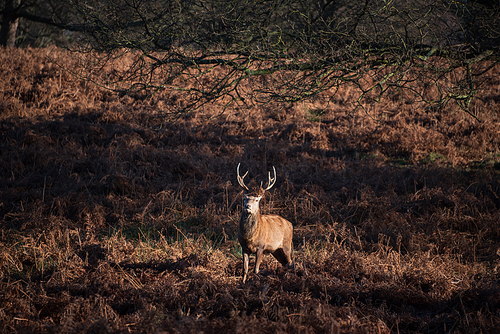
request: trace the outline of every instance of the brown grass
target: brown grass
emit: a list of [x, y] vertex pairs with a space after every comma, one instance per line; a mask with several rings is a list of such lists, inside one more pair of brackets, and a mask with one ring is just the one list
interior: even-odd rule
[[[387, 100], [365, 106], [372, 117], [351, 110], [357, 96], [348, 87], [328, 103], [328, 96], [290, 106], [234, 106], [219, 117], [221, 106], [215, 105], [168, 123], [160, 110], [171, 110], [182, 96], [165, 92], [148, 101], [116, 96], [70, 75], [52, 61], [56, 60], [79, 71], [79, 64], [71, 55], [57, 49], [0, 50], [0, 208], [0, 332], [69, 332], [86, 333], [137, 332], [378, 333], [399, 332], [462, 333], [493, 332], [500, 324], [499, 254], [500, 244], [500, 128], [498, 78], [483, 88], [475, 109], [481, 122], [455, 109], [432, 110], [421, 104]], [[235, 169], [240, 161], [254, 173], [248, 177], [260, 180], [271, 166], [276, 165], [278, 180], [261, 207], [264, 213], [277, 213], [294, 223], [295, 270], [286, 270], [270, 256], [264, 259], [259, 277], [251, 274], [247, 283], [241, 285], [242, 261], [236, 234], [243, 196], [236, 182]]]

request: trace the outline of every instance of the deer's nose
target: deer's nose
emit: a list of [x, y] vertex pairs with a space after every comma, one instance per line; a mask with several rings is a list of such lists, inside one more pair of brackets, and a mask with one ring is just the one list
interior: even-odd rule
[[244, 209], [247, 211], [251, 211], [252, 207], [252, 203], [249, 201], [245, 203], [244, 204]]

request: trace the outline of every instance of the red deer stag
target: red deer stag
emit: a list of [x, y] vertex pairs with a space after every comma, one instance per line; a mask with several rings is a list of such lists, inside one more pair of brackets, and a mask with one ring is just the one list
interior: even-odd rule
[[273, 187], [276, 181], [276, 171], [273, 166], [274, 177], [269, 171], [269, 182], [265, 189], [259, 186], [251, 190], [246, 186], [243, 180], [247, 173], [241, 177], [239, 170], [240, 164], [238, 164], [237, 171], [237, 179], [239, 184], [244, 190], [244, 202], [238, 230], [238, 239], [242, 248], [244, 269], [243, 280], [244, 284], [247, 277], [249, 261], [249, 254], [256, 254], [255, 273], [259, 273], [259, 268], [263, 255], [271, 253], [283, 266], [291, 266], [292, 262], [291, 258], [293, 227], [289, 221], [277, 215], [261, 215], [259, 209], [259, 202], [263, 197], [265, 192]]

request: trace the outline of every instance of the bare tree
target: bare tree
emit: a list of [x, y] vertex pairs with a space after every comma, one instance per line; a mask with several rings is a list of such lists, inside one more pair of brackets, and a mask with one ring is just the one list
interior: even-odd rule
[[67, 45], [74, 33], [93, 28], [81, 24], [79, 13], [70, 2], [61, 0], [0, 0], [1, 27], [0, 32], [0, 45], [12, 47], [19, 46], [44, 46], [50, 44]]
[[358, 107], [362, 107], [367, 100], [377, 101], [387, 95], [404, 94], [439, 108], [452, 102], [470, 114], [470, 104], [477, 96], [479, 87], [499, 60], [500, 24], [500, 5], [498, 1], [404, 0], [297, 0], [223, 1], [215, 0], [171, 1], [149, 0], [71, 0], [72, 22], [57, 21], [60, 27], [85, 32], [84, 37], [78, 40], [79, 50], [88, 55], [89, 65], [99, 68], [109, 61], [119, 59], [131, 52], [136, 55], [135, 61], [124, 68], [117, 69], [115, 77], [102, 80], [89, 73], [83, 75], [111, 89], [130, 94], [139, 93], [150, 96], [161, 90], [170, 89], [184, 92], [187, 101], [180, 112], [188, 112], [214, 100], [230, 104], [251, 100], [261, 104], [273, 101], [290, 103], [314, 97], [327, 90], [334, 96], [336, 89], [349, 84], [359, 91]]
[[19, 21], [19, 16], [15, 14], [17, 10], [20, 6], [20, 0], [9, 0], [6, 1], [2, 11], [2, 23], [0, 33], [0, 45], [8, 46], [12, 47], [15, 46], [15, 39]]

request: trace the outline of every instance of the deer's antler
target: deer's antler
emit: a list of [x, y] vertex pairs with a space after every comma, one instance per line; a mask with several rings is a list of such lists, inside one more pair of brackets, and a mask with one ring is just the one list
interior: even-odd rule
[[276, 181], [276, 171], [274, 165], [273, 167], [273, 176], [271, 179], [271, 173], [270, 171], [268, 175], [269, 179], [268, 185], [266, 189], [263, 190], [266, 191], [272, 188], [274, 185]]
[[240, 175], [239, 168], [241, 163], [239, 163], [237, 167], [237, 178], [239, 185], [248, 191], [249, 191], [248, 187], [245, 184], [243, 180], [244, 178], [248, 173], [248, 170], [243, 176], [242, 178]]

